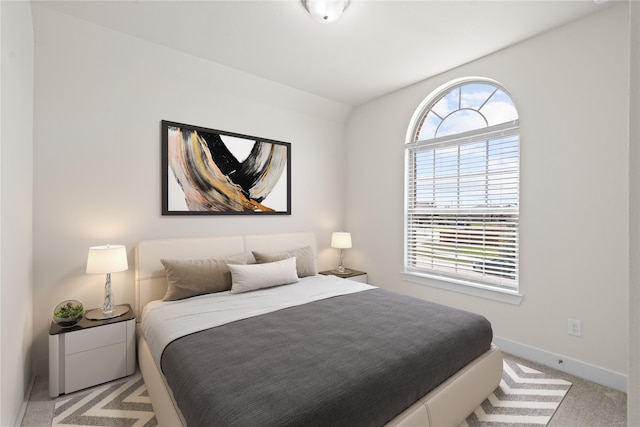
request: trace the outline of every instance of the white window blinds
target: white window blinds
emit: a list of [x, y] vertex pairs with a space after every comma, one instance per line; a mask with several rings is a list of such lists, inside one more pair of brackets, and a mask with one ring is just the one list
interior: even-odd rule
[[406, 270], [513, 289], [518, 287], [519, 162], [519, 136], [518, 120], [455, 135], [407, 143], [406, 230]]

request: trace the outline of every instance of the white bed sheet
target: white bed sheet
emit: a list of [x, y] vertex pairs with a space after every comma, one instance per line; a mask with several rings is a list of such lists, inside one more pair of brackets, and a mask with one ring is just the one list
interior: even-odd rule
[[145, 306], [142, 313], [141, 330], [148, 344], [156, 364], [160, 367], [160, 358], [165, 347], [174, 340], [186, 335], [228, 323], [327, 298], [359, 292], [375, 288], [374, 286], [333, 276], [316, 275], [303, 278], [294, 284], [237, 294], [225, 292], [204, 295], [177, 301], [152, 301]]

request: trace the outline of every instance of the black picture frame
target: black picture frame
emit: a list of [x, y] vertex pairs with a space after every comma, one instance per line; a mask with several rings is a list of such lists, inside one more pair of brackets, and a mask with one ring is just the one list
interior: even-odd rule
[[291, 215], [291, 143], [169, 121], [161, 120], [162, 215]]

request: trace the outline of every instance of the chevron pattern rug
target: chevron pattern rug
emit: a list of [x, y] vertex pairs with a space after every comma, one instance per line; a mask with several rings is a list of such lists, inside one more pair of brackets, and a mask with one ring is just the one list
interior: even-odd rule
[[144, 382], [139, 372], [134, 375], [117, 381], [83, 391], [59, 397], [55, 402], [52, 427], [63, 426], [98, 426], [121, 427], [156, 427], [157, 422]]
[[[539, 426], [546, 426], [571, 386], [569, 382], [555, 378], [505, 358], [502, 380], [499, 387], [467, 419], [460, 427]], [[156, 427], [157, 423], [144, 382], [139, 372], [133, 376], [83, 391], [59, 397], [55, 401], [52, 427], [77, 426], [143, 427]]]
[[467, 419], [460, 427], [537, 426], [546, 426], [569, 390], [571, 383], [561, 379], [555, 379], [548, 375], [504, 358], [502, 379], [499, 386]]

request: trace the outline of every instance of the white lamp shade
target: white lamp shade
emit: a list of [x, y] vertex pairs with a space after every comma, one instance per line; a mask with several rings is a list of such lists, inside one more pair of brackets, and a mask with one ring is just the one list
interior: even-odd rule
[[332, 232], [331, 247], [333, 248], [346, 249], [352, 247], [351, 234], [348, 232]]
[[105, 246], [98, 246], [90, 247], [87, 260], [86, 274], [103, 274], [124, 271], [128, 269], [128, 263], [125, 245], [107, 245]]

